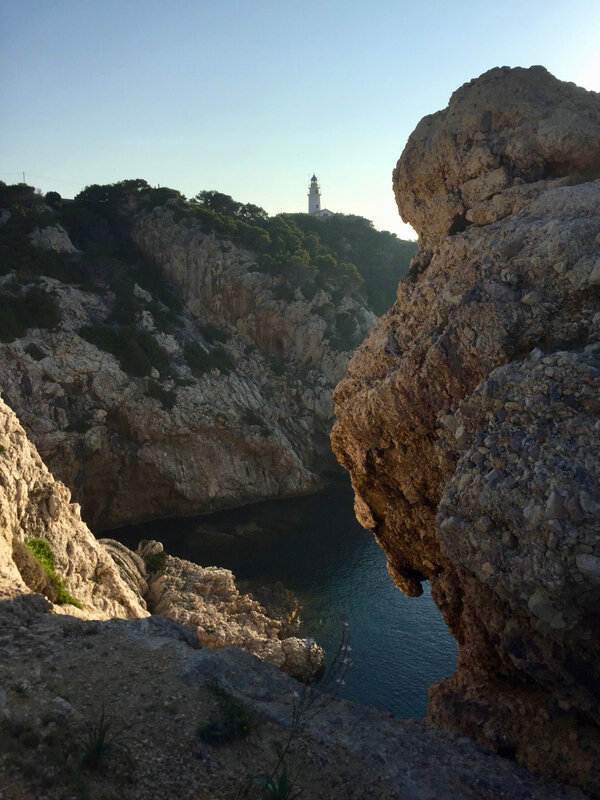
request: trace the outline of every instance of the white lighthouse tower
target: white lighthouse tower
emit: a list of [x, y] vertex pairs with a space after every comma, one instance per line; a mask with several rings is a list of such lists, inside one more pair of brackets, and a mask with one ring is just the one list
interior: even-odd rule
[[309, 188], [308, 197], [308, 213], [314, 216], [323, 217], [328, 217], [333, 216], [333, 212], [327, 209], [322, 208], [320, 187], [317, 180], [316, 175], [313, 174]]
[[315, 175], [313, 174], [310, 185], [308, 195], [308, 214], [317, 214], [321, 209], [321, 195], [320, 188]]

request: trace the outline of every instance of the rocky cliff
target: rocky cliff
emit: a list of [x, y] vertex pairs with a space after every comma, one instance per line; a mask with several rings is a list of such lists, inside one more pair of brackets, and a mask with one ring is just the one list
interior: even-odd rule
[[399, 212], [420, 234], [420, 248], [396, 301], [352, 359], [347, 375], [334, 394], [338, 419], [332, 437], [335, 453], [352, 476], [358, 520], [373, 533], [387, 554], [390, 574], [405, 593], [417, 596], [425, 579], [459, 644], [459, 671], [431, 688], [430, 720], [470, 735], [496, 751], [600, 793], [596, 766], [600, 758], [600, 653], [598, 603], [600, 596], [599, 476], [600, 346], [600, 96], [552, 78], [541, 66], [528, 69], [494, 69], [456, 91], [445, 110], [424, 119], [411, 136], [393, 174]]
[[11, 208], [0, 231], [0, 246], [6, 257], [0, 276], [0, 392], [18, 416], [52, 471], [71, 489], [85, 519], [96, 531], [160, 516], [185, 515], [313, 490], [320, 484], [320, 470], [327, 465], [328, 437], [333, 417], [331, 390], [343, 373], [351, 352], [333, 338], [336, 312], [352, 320], [357, 337], [364, 336], [376, 319], [359, 297], [346, 294], [332, 283], [308, 296], [281, 283], [281, 277], [260, 273], [253, 253], [202, 229], [186, 202], [144, 211], [135, 197], [108, 209], [104, 203], [73, 203], [61, 212], [76, 234], [77, 248], [41, 199], [16, 186], [24, 197], [4, 199]]
[[32, 592], [43, 593], [56, 601], [56, 587], [24, 543], [33, 540], [44, 540], [51, 548], [56, 573], [64, 581], [73, 601], [54, 605], [55, 611], [95, 619], [141, 617], [148, 616], [145, 602], [124, 580], [108, 552], [99, 544], [81, 519], [79, 505], [70, 503], [70, 492], [63, 484], [55, 480], [44, 464], [11, 410], [0, 399], [0, 598], [5, 601]]
[[[158, 543], [146, 543], [138, 556], [112, 540], [97, 542], [80, 518], [78, 505], [69, 504], [69, 491], [49, 473], [11, 410], [0, 402], [0, 795], [17, 800], [118, 797], [124, 800], [222, 798], [263, 796], [260, 780], [284, 776], [277, 753], [284, 750], [288, 779], [294, 791], [306, 790], [315, 800], [419, 798], [530, 799], [586, 800], [580, 791], [545, 781], [454, 734], [317, 694], [263, 661], [270, 660], [290, 671], [319, 659], [316, 644], [278, 637], [282, 626], [250, 598], [239, 593], [228, 570], [205, 568], [162, 555]], [[52, 581], [38, 558], [51, 552], [55, 577]], [[70, 594], [66, 601], [53, 595], [58, 577]], [[227, 645], [233, 643], [258, 653], [262, 660]], [[150, 616], [142, 596], [156, 613]]]

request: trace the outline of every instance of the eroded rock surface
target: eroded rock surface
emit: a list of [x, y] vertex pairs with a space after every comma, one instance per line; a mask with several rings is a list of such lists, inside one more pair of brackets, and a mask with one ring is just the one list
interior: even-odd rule
[[23, 544], [35, 537], [48, 542], [54, 554], [56, 573], [62, 578], [69, 592], [82, 605], [81, 609], [71, 604], [54, 605], [54, 611], [97, 619], [148, 616], [144, 601], [129, 588], [107, 552], [97, 541], [81, 519], [79, 505], [70, 503], [70, 492], [62, 483], [55, 481], [26, 435], [13, 412], [0, 399], [0, 598], [9, 599], [32, 591], [43, 592], [47, 587], [47, 576]]
[[600, 794], [596, 765], [600, 757], [600, 680], [598, 650], [600, 460], [598, 450], [600, 303], [600, 180], [600, 96], [555, 79], [540, 67], [493, 70], [455, 92], [447, 109], [424, 119], [410, 139], [393, 176], [400, 213], [420, 232], [420, 250], [394, 304], [359, 350], [334, 396], [338, 421], [331, 436], [335, 452], [352, 476], [358, 520], [373, 532], [387, 554], [390, 573], [404, 592], [418, 596], [423, 579], [431, 580], [433, 594], [459, 644], [459, 672], [431, 688], [430, 718], [549, 774], [559, 775]]
[[155, 541], [141, 542], [136, 554], [115, 540], [103, 539], [99, 541], [105, 547], [117, 564], [122, 574], [148, 605], [152, 613], [167, 617], [194, 630], [200, 644], [213, 649], [235, 646], [268, 662], [301, 680], [310, 680], [321, 673], [325, 664], [325, 652], [313, 641], [288, 635], [284, 621], [278, 619], [251, 596], [240, 591], [230, 570], [214, 566], [202, 566], [166, 554], [161, 543]]
[[[299, 678], [309, 679], [323, 670], [324, 651], [314, 643], [306, 646], [303, 640], [285, 634], [283, 623], [268, 616], [262, 606], [248, 595], [240, 592], [230, 571], [216, 567], [203, 567], [165, 555], [161, 543], [150, 542], [137, 554], [115, 540], [97, 540], [81, 519], [79, 505], [70, 503], [70, 491], [50, 474], [10, 408], [0, 399], [0, 603], [39, 594], [38, 599], [25, 601], [57, 613], [95, 620], [115, 618], [148, 617], [151, 613], [172, 619], [196, 630], [199, 644], [215, 649], [234, 645], [252, 653]], [[32, 540], [41, 540], [49, 545], [55, 562], [55, 572], [76, 604], [61, 601], [55, 582], [26, 546]], [[147, 555], [154, 556], [146, 568]]]
[[452, 96], [447, 109], [424, 117], [410, 137], [394, 172], [394, 189], [401, 217], [412, 224], [424, 245], [463, 229], [469, 224], [486, 224], [513, 214], [549, 185], [600, 177], [600, 142], [598, 138], [600, 115], [596, 94], [556, 79], [541, 66], [528, 69], [495, 68], [458, 89]]

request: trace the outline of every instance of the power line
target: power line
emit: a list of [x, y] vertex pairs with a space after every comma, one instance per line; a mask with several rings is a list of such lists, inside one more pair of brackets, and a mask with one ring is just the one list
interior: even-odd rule
[[[77, 182], [65, 179], [61, 179], [52, 177], [44, 176], [33, 173], [27, 173], [27, 175], [31, 177], [54, 182], [65, 183], [78, 186], [81, 185], [81, 182]], [[6, 172], [0, 173], [0, 175], [4, 176], [11, 175], [23, 175], [23, 178], [25, 178], [25, 174], [22, 170], [17, 172]]]

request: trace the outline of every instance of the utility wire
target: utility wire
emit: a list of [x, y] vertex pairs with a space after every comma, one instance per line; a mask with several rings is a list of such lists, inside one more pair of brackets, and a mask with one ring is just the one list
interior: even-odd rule
[[[66, 183], [79, 186], [82, 182], [77, 182], [65, 179], [61, 179], [45, 176], [40, 175], [28, 172], [27, 175], [31, 177], [54, 182]], [[1, 176], [14, 175], [23, 175], [25, 174], [22, 170], [17, 172], [6, 172], [0, 173]]]

